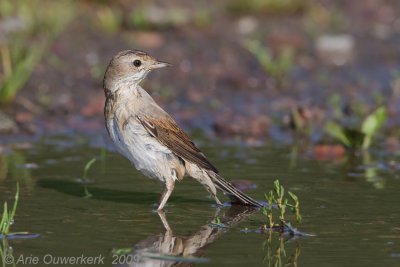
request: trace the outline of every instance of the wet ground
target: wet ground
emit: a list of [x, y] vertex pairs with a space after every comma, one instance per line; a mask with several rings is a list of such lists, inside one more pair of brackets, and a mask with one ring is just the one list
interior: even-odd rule
[[[395, 15], [400, 8], [397, 1], [377, 1], [371, 0], [364, 5], [342, 1], [315, 1], [295, 13], [290, 9], [271, 9], [251, 12], [240, 10], [232, 11], [231, 1], [220, 1], [209, 9], [206, 2], [175, 1], [170, 5], [164, 5], [159, 0], [131, 5], [125, 1], [117, 1], [113, 6], [95, 1], [82, 2], [75, 7], [75, 17], [56, 39], [13, 104], [2, 108], [17, 122], [20, 134], [35, 136], [51, 133], [103, 131], [104, 125], [101, 117], [104, 100], [102, 89], [102, 79], [105, 68], [113, 55], [121, 49], [141, 49], [162, 60], [172, 63], [175, 67], [155, 72], [144, 82], [144, 86], [161, 105], [168, 111], [187, 129], [200, 129], [211, 137], [242, 140], [249, 144], [256, 144], [269, 142], [294, 143], [296, 138], [292, 136], [289, 118], [292, 110], [300, 108], [305, 110], [304, 123], [313, 125], [312, 134], [304, 139], [313, 143], [330, 141], [320, 130], [326, 121], [334, 119], [336, 110], [341, 109], [360, 120], [379, 106], [384, 104], [388, 109], [388, 122], [385, 126], [387, 136], [398, 136], [399, 116], [399, 98], [398, 73], [400, 56], [399, 43], [400, 23]], [[245, 46], [249, 40], [259, 40], [276, 59], [286, 46], [293, 50], [293, 57], [279, 84], [275, 75], [264, 71], [259, 61]], [[123, 20], [115, 30], [109, 30], [100, 22], [107, 19], [107, 11], [115, 15], [110, 18]], [[140, 24], [133, 19], [136, 10], [148, 15], [148, 20]], [[166, 14], [164, 20], [151, 19], [153, 14]], [[333, 38], [328, 45], [323, 45], [324, 37]], [[175, 18], [172, 14], [180, 14], [181, 20], [174, 24]], [[329, 44], [338, 42], [333, 48], [335, 52], [331, 52]]]
[[[274, 179], [278, 178], [287, 189], [296, 193], [300, 199], [303, 222], [295, 225], [302, 231], [317, 236], [293, 238], [281, 237], [276, 232], [271, 235], [244, 231], [258, 229], [267, 219], [261, 213], [226, 207], [218, 210], [200, 185], [189, 179], [178, 184], [166, 208], [165, 220], [172, 230], [167, 233], [158, 214], [152, 210], [159, 197], [161, 185], [142, 176], [117, 154], [111, 151], [105, 152], [86, 137], [80, 139], [44, 138], [27, 151], [20, 148], [12, 149], [2, 160], [8, 167], [8, 172], [2, 174], [0, 184], [0, 201], [12, 199], [16, 181], [21, 185], [20, 202], [12, 230], [39, 233], [41, 237], [34, 239], [9, 241], [15, 259], [31, 255], [47, 262], [63, 256], [104, 256], [106, 265], [124, 266], [125, 261], [135, 259], [131, 266], [170, 266], [177, 263], [201, 266], [273, 266], [279, 259], [279, 250], [282, 263], [290, 263], [302, 266], [398, 266], [400, 250], [399, 235], [400, 217], [395, 206], [398, 201], [399, 177], [394, 170], [400, 167], [393, 162], [390, 169], [373, 161], [366, 165], [359, 161], [320, 162], [302, 157], [294, 157], [293, 151], [277, 147], [250, 148], [233, 146], [203, 145], [205, 153], [220, 169], [222, 174], [232, 180], [249, 180], [258, 186], [247, 193], [259, 200], [263, 200], [263, 193], [270, 190]], [[86, 198], [83, 185], [79, 182], [85, 163], [94, 157], [99, 158], [89, 170], [87, 190], [92, 196]], [[135, 248], [136, 253], [126, 258], [111, 255], [112, 249]], [[162, 254], [173, 254], [184, 250], [186, 258], [159, 259], [160, 249]], [[214, 228], [209, 224], [217, 217], [229, 227], [225, 229]], [[380, 156], [380, 161], [400, 161], [398, 156]], [[19, 264], [16, 266], [36, 266]]]

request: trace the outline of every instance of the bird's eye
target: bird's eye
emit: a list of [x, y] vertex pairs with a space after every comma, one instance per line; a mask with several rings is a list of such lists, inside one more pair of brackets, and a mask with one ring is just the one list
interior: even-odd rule
[[134, 59], [133, 64], [135, 67], [140, 67], [142, 63], [140, 60], [135, 60]]

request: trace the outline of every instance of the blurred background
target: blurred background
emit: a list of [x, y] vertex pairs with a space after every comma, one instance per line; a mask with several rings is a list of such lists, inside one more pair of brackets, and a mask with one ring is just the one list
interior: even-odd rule
[[[4, 264], [6, 255], [67, 255], [107, 255], [109, 264], [116, 252], [130, 253], [140, 244], [165, 266], [177, 263], [194, 263], [192, 256], [200, 257], [205, 266], [283, 266], [340, 266], [399, 266], [400, 255], [398, 198], [400, 174], [400, 1], [396, 0], [191, 0], [150, 0], [142, 1], [112, 0], [0, 0], [0, 207], [14, 232], [28, 231], [37, 235], [22, 236], [7, 243], [8, 230], [0, 225], [0, 262]], [[177, 186], [167, 206], [166, 218], [159, 217], [152, 209], [158, 200], [163, 185], [145, 178], [115, 151], [105, 130], [103, 114], [104, 100], [102, 81], [107, 64], [116, 53], [126, 49], [139, 49], [174, 66], [151, 73], [142, 86], [171, 114], [227, 179], [256, 199], [262, 201], [276, 178], [300, 199], [303, 218], [300, 230], [317, 236], [291, 239], [278, 233], [260, 234], [260, 228], [268, 219], [259, 211], [250, 218], [227, 208], [216, 209], [206, 191], [189, 178]], [[175, 248], [174, 244], [186, 244], [189, 236], [201, 247], [184, 248], [191, 253], [177, 259], [177, 252], [154, 251], [154, 247]], [[18, 201], [18, 193], [21, 197], [15, 219], [6, 215], [7, 208]], [[220, 221], [227, 224], [229, 229], [213, 229]], [[162, 227], [168, 219], [174, 235]], [[289, 213], [289, 221], [299, 226]]]
[[363, 1], [293, 0], [167, 1], [94, 1], [0, 0], [0, 133], [7, 139], [16, 135], [31, 136], [77, 132], [105, 132], [102, 115], [103, 101], [102, 80], [106, 66], [113, 55], [121, 49], [141, 49], [161, 60], [172, 63], [174, 67], [152, 73], [143, 85], [163, 108], [172, 114], [185, 129], [199, 129], [209, 137], [243, 142], [252, 145], [274, 142], [290, 144], [299, 139], [313, 144], [330, 142], [335, 135], [326, 130], [326, 124], [334, 121], [336, 126], [352, 129], [359, 128], [365, 118], [381, 106], [385, 106], [385, 137], [382, 144], [398, 149], [400, 114], [400, 74], [399, 70], [400, 46], [400, 7], [398, 1], [367, 0]]

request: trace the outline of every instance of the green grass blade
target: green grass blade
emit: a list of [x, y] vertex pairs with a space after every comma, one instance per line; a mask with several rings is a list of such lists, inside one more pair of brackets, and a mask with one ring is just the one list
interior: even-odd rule
[[21, 59], [18, 63], [14, 68], [13, 73], [9, 77], [4, 83], [0, 89], [0, 101], [4, 103], [4, 102], [8, 102], [12, 100], [20, 89], [25, 85], [27, 81], [30, 77], [33, 71], [40, 60], [47, 46], [45, 45], [39, 45], [32, 47], [28, 53], [25, 58]]
[[4, 236], [8, 234], [9, 232], [10, 227], [13, 221], [16, 211], [18, 203], [19, 197], [19, 185], [17, 182], [17, 188], [16, 193], [14, 197], [14, 203], [11, 212], [8, 210], [8, 206], [6, 201], [4, 204], [4, 208], [2, 217], [0, 223], [0, 234]]
[[16, 192], [14, 198], [14, 202], [13, 207], [11, 213], [9, 217], [9, 220], [6, 230], [7, 235], [9, 233], [9, 229], [14, 218], [18, 204], [19, 198], [19, 185], [17, 182], [17, 187]]
[[298, 198], [295, 194], [290, 191], [288, 191], [288, 193], [292, 199], [293, 201], [298, 202]]
[[97, 158], [92, 158], [89, 162], [88, 161], [86, 165], [85, 165], [83, 177], [85, 180], [87, 177], [87, 173], [93, 164], [95, 163], [96, 159]]
[[4, 205], [2, 219], [0, 223], [0, 233], [3, 235], [7, 234], [6, 233], [6, 228], [8, 220], [8, 209], [7, 202], [5, 202]]
[[341, 126], [337, 123], [330, 121], [325, 125], [325, 129], [324, 129], [327, 134], [343, 143], [345, 146], [350, 147], [352, 146], [352, 144], [345, 132], [345, 131], [342, 126]]
[[362, 145], [363, 149], [367, 149], [370, 145], [372, 140], [372, 138], [379, 130], [386, 121], [387, 119], [387, 112], [385, 107], [381, 107], [371, 114], [364, 120], [362, 125], [361, 130], [365, 135], [365, 137]]

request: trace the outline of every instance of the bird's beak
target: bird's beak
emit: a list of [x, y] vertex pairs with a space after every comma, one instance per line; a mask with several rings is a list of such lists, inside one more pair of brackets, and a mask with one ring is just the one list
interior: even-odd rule
[[172, 66], [173, 65], [165, 62], [160, 62], [156, 61], [155, 63], [151, 65], [151, 69], [155, 69], [160, 68]]

